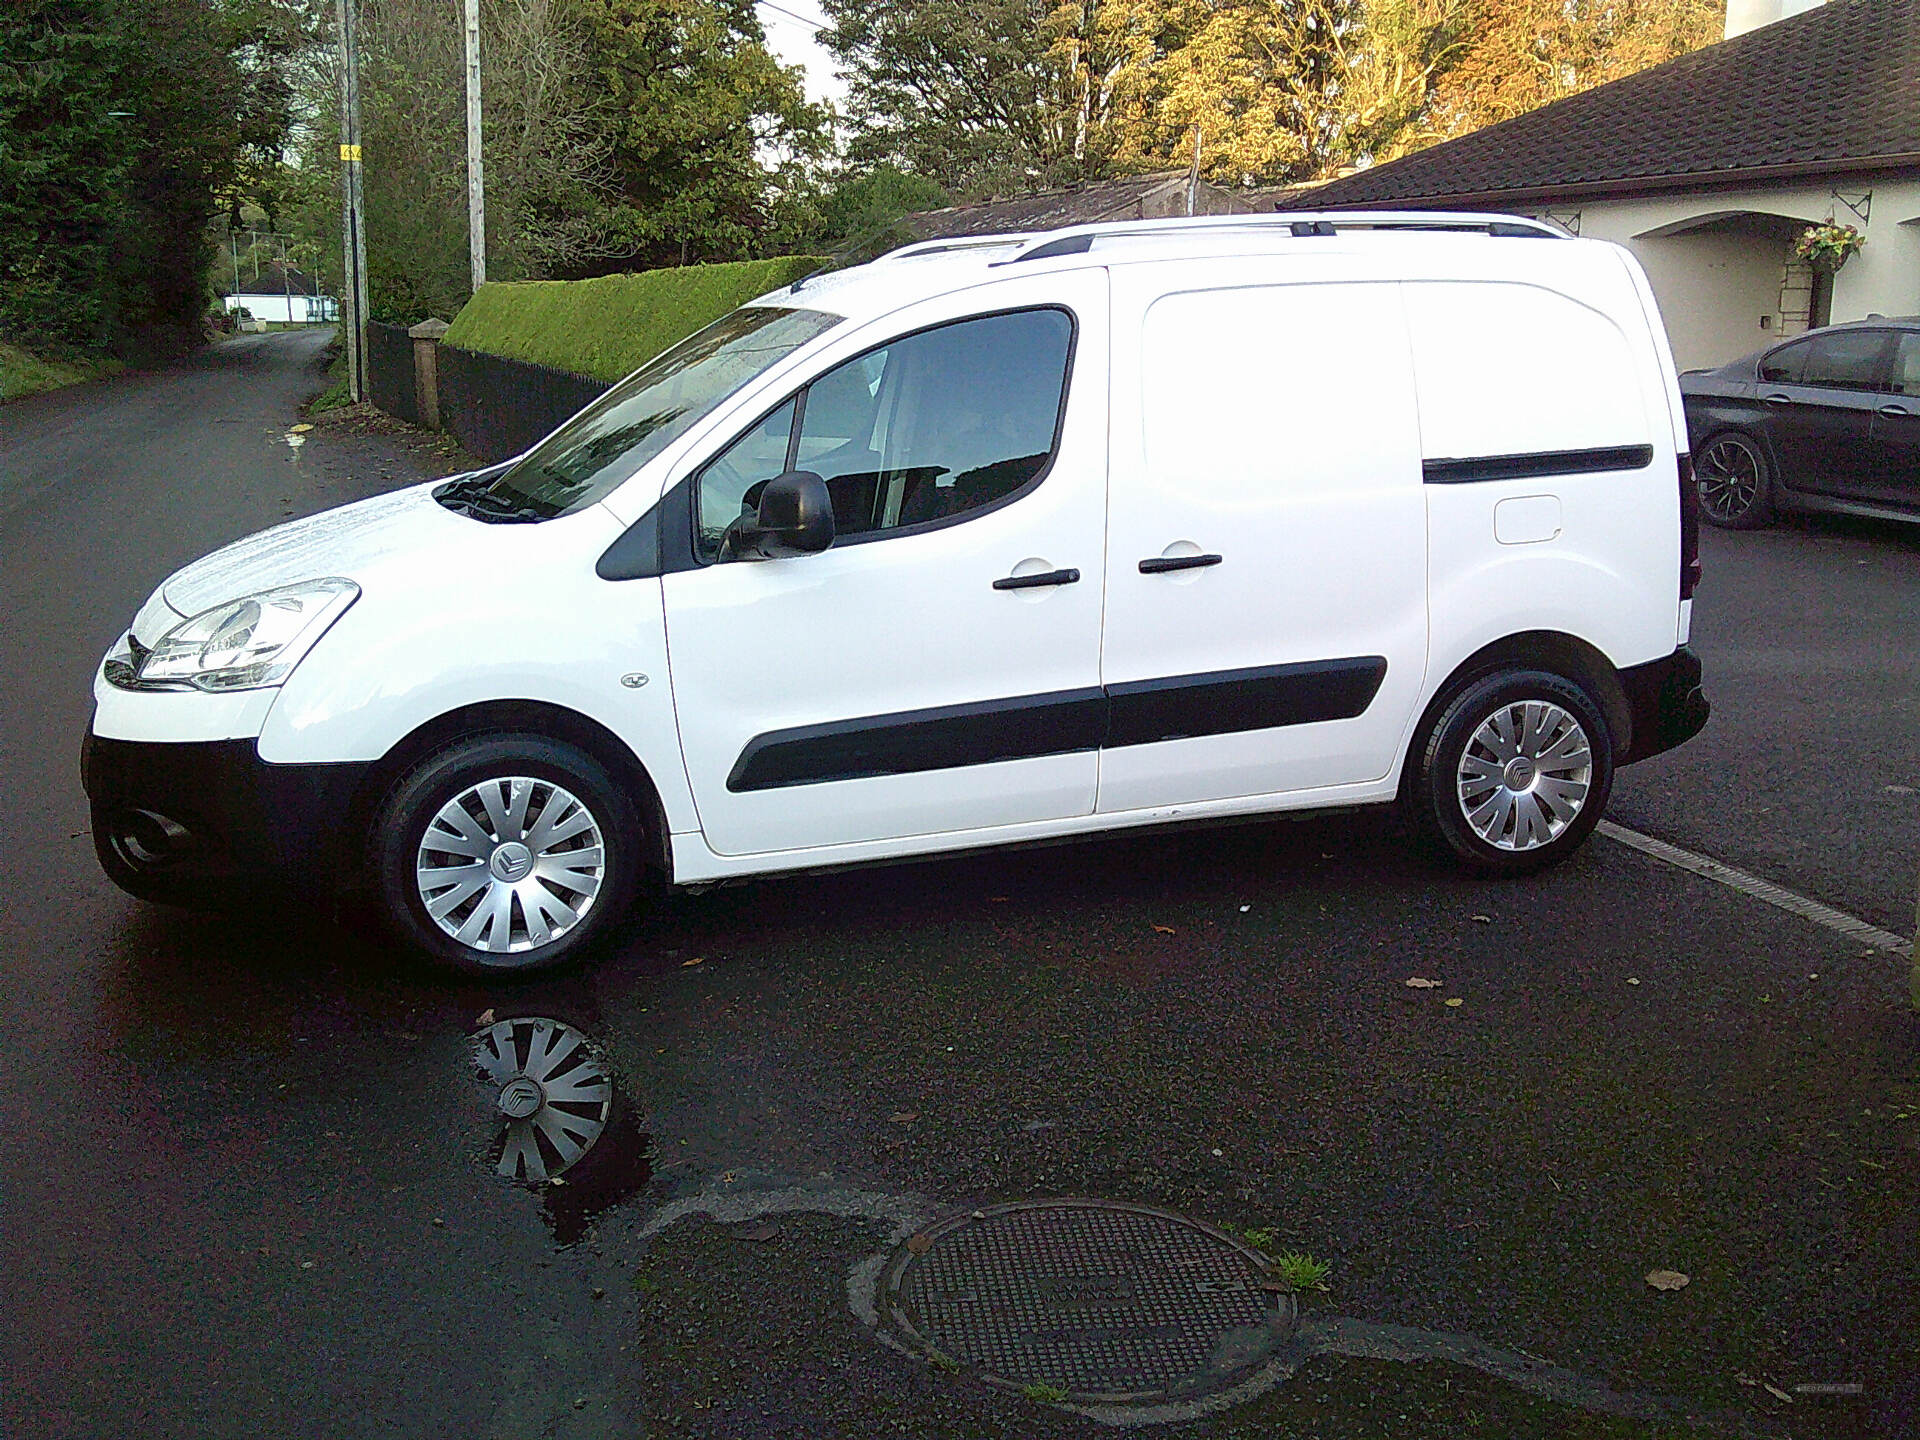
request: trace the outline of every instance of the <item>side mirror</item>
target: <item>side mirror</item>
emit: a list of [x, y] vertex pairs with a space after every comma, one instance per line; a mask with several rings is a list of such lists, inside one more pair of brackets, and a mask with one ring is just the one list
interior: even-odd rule
[[810, 471], [789, 471], [767, 482], [759, 497], [755, 521], [742, 529], [734, 549], [741, 558], [769, 559], [817, 553], [831, 547], [837, 531], [829, 491], [822, 477]]

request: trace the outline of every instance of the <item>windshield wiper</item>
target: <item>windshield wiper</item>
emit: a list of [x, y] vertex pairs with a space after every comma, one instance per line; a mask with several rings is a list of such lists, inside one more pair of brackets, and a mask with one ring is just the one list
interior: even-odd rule
[[435, 499], [445, 507], [487, 523], [534, 523], [549, 518], [542, 510], [522, 501], [517, 501], [495, 494], [492, 489], [492, 478], [462, 477], [439, 487], [433, 493]]

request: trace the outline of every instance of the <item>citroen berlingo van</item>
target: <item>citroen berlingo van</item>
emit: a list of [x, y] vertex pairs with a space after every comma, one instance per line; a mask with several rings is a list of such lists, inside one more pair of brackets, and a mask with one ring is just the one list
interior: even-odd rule
[[1522, 874], [1565, 858], [1600, 820], [1616, 768], [1680, 743], [1707, 718], [1688, 632], [1697, 565], [1685, 422], [1665, 335], [1646, 281], [1628, 252], [1519, 217], [1369, 213], [1187, 219], [925, 243], [761, 297], [663, 353], [510, 463], [332, 510], [231, 544], [164, 580], [99, 668], [84, 765], [100, 862], [124, 889], [159, 901], [200, 902], [266, 879], [371, 893], [401, 933], [438, 961], [474, 971], [532, 970], [571, 958], [616, 931], [651, 870], [678, 886], [1153, 824], [1400, 802], [1432, 840], [1483, 872]]

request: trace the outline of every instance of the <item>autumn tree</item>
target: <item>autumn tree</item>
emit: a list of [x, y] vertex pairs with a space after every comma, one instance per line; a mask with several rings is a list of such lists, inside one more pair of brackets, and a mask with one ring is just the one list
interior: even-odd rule
[[1464, 133], [1669, 60], [1717, 40], [1722, 32], [1725, 0], [1475, 0], [1460, 51], [1435, 89], [1429, 125], [1434, 138]]

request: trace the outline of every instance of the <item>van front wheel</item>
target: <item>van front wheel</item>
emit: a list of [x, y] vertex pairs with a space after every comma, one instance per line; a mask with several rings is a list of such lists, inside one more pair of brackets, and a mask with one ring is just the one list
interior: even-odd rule
[[1583, 842], [1603, 814], [1613, 779], [1612, 741], [1603, 712], [1580, 685], [1549, 672], [1508, 670], [1481, 677], [1464, 687], [1441, 711], [1415, 755], [1416, 766], [1410, 798], [1421, 829], [1473, 869], [1496, 874], [1527, 874], [1560, 862]]
[[390, 792], [375, 827], [371, 848], [387, 916], [400, 932], [441, 965], [477, 974], [523, 973], [557, 966], [586, 952], [616, 924], [635, 890], [640, 861], [640, 823], [634, 807], [600, 762], [575, 747], [530, 734], [494, 733], [457, 742], [414, 767]]

